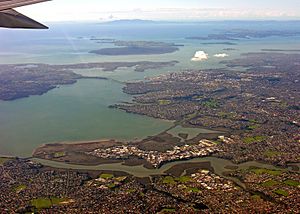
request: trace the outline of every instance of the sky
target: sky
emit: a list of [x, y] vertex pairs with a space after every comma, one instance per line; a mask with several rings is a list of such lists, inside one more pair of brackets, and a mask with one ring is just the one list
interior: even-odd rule
[[17, 10], [33, 18], [43, 21], [105, 21], [123, 19], [136, 19], [159, 20], [212, 20], [237, 19], [241, 20], [246, 19], [300, 19], [300, 0], [51, 0], [53, 1], [19, 8]]

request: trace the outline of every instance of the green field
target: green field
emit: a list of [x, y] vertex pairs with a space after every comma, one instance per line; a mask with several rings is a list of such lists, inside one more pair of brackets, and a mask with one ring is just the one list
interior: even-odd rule
[[159, 105], [168, 105], [172, 103], [170, 100], [158, 100]]
[[18, 187], [17, 185], [14, 189], [16, 193], [18, 193], [26, 189], [28, 187], [25, 185], [19, 185]]
[[262, 142], [266, 140], [268, 138], [265, 136], [256, 136], [252, 137], [247, 137], [243, 139], [243, 142], [249, 144], [256, 142]]
[[200, 190], [198, 188], [194, 187], [191, 187], [187, 188], [188, 193], [189, 192], [196, 193], [200, 192]]
[[192, 179], [188, 176], [182, 176], [174, 179], [176, 180], [174, 181], [177, 181], [181, 183], [185, 183], [191, 180]]
[[215, 100], [211, 99], [211, 100], [203, 102], [203, 105], [209, 108], [218, 108], [219, 107], [219, 103]]
[[284, 184], [295, 187], [299, 187], [300, 186], [300, 182], [293, 180], [289, 179], [289, 180], [284, 181]]
[[282, 174], [282, 171], [280, 170], [275, 170], [260, 168], [253, 168], [249, 170], [252, 172], [253, 172], [258, 175], [265, 174], [267, 174], [277, 176]]
[[52, 207], [52, 203], [50, 199], [46, 198], [38, 198], [40, 199], [35, 199], [31, 201], [32, 206], [33, 206], [38, 209], [43, 209], [50, 208]]
[[134, 189], [129, 189], [125, 191], [128, 193], [135, 193], [137, 191]]
[[163, 183], [166, 184], [174, 184], [181, 183], [185, 183], [191, 180], [191, 177], [187, 176], [183, 176], [175, 178], [174, 178], [170, 176], [166, 176], [165, 178], [164, 176]]
[[165, 213], [173, 213], [177, 211], [173, 208], [165, 208], [160, 212]]
[[105, 179], [111, 179], [115, 176], [112, 174], [104, 174], [106, 173], [102, 174], [101, 173], [100, 178]]
[[34, 199], [31, 201], [31, 205], [35, 207], [37, 209], [46, 209], [50, 208], [54, 205], [58, 205], [63, 202], [67, 200], [55, 197], [50, 197], [52, 198], [42, 198]]
[[55, 153], [54, 154], [54, 158], [60, 158], [66, 156], [66, 153], [64, 152], [57, 152]]
[[262, 186], [266, 187], [270, 187], [280, 184], [278, 181], [270, 180], [268, 181], [267, 181], [261, 184]]
[[287, 191], [280, 189], [278, 189], [273, 192], [276, 193], [278, 195], [284, 196], [287, 197], [289, 195]]
[[165, 184], [176, 184], [176, 182], [173, 177], [169, 176], [165, 176], [167, 177], [164, 177], [163, 182]]
[[258, 128], [260, 126], [256, 125], [251, 125], [247, 126], [247, 129], [250, 130], [254, 130]]

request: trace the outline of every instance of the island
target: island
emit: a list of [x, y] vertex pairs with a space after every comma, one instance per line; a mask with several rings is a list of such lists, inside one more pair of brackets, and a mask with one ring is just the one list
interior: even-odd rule
[[121, 20], [117, 20], [111, 21], [103, 22], [100, 24], [107, 25], [137, 25], [154, 24], [160, 24], [160, 22], [155, 21], [151, 20], [135, 19], [119, 19]]
[[200, 44], [205, 45], [229, 45], [230, 46], [237, 45], [237, 43], [229, 42], [205, 42]]
[[100, 43], [111, 43], [115, 46], [118, 46], [115, 48], [104, 48], [90, 51], [90, 53], [92, 53], [100, 55], [117, 56], [124, 55], [148, 55], [163, 54], [172, 53], [178, 51], [179, 49], [178, 47], [183, 46], [172, 43], [159, 42], [149, 41], [120, 41], [116, 40], [106, 41], [101, 41], [101, 40], [97, 42]]

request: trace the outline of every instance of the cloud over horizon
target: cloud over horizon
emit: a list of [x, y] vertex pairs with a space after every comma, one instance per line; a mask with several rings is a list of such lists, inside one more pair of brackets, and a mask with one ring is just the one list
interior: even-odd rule
[[161, 8], [154, 10], [146, 10], [138, 9], [131, 11], [124, 11], [114, 12], [115, 16], [125, 19], [132, 18], [148, 19], [161, 20], [189, 20], [226, 19], [257, 19], [280, 18], [290, 18], [300, 16], [295, 12], [282, 11], [274, 10], [253, 10], [245, 9], [247, 10], [239, 9], [235, 9], [213, 8], [180, 8], [182, 9], [174, 8]]

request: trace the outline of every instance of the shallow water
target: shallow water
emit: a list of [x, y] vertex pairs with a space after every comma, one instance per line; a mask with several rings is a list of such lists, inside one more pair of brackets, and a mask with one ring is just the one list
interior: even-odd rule
[[280, 169], [268, 164], [264, 164], [257, 162], [253, 161], [240, 164], [237, 165], [232, 163], [231, 161], [219, 158], [211, 157], [205, 157], [203, 158], [197, 158], [189, 160], [177, 161], [165, 164], [161, 168], [157, 169], [148, 169], [141, 166], [126, 166], [121, 163], [108, 164], [104, 164], [96, 166], [86, 166], [73, 164], [69, 164], [60, 162], [46, 160], [33, 158], [32, 160], [35, 162], [40, 163], [46, 166], [50, 166], [55, 168], [70, 169], [93, 170], [98, 170], [119, 171], [128, 173], [137, 177], [146, 177], [154, 175], [163, 175], [168, 170], [174, 166], [183, 163], [193, 163], [210, 162], [212, 167], [213, 167], [216, 174], [221, 175], [223, 172], [231, 170], [224, 168], [227, 166], [236, 166], [240, 169], [245, 169], [251, 166], [264, 168], [271, 169]]
[[179, 135], [180, 134], [186, 134], [188, 135], [187, 140], [189, 140], [195, 138], [197, 135], [202, 134], [220, 133], [221, 135], [221, 132], [214, 131], [200, 128], [189, 128], [183, 127], [179, 125], [180, 126], [177, 126], [172, 129], [166, 132], [176, 137], [181, 138]]

